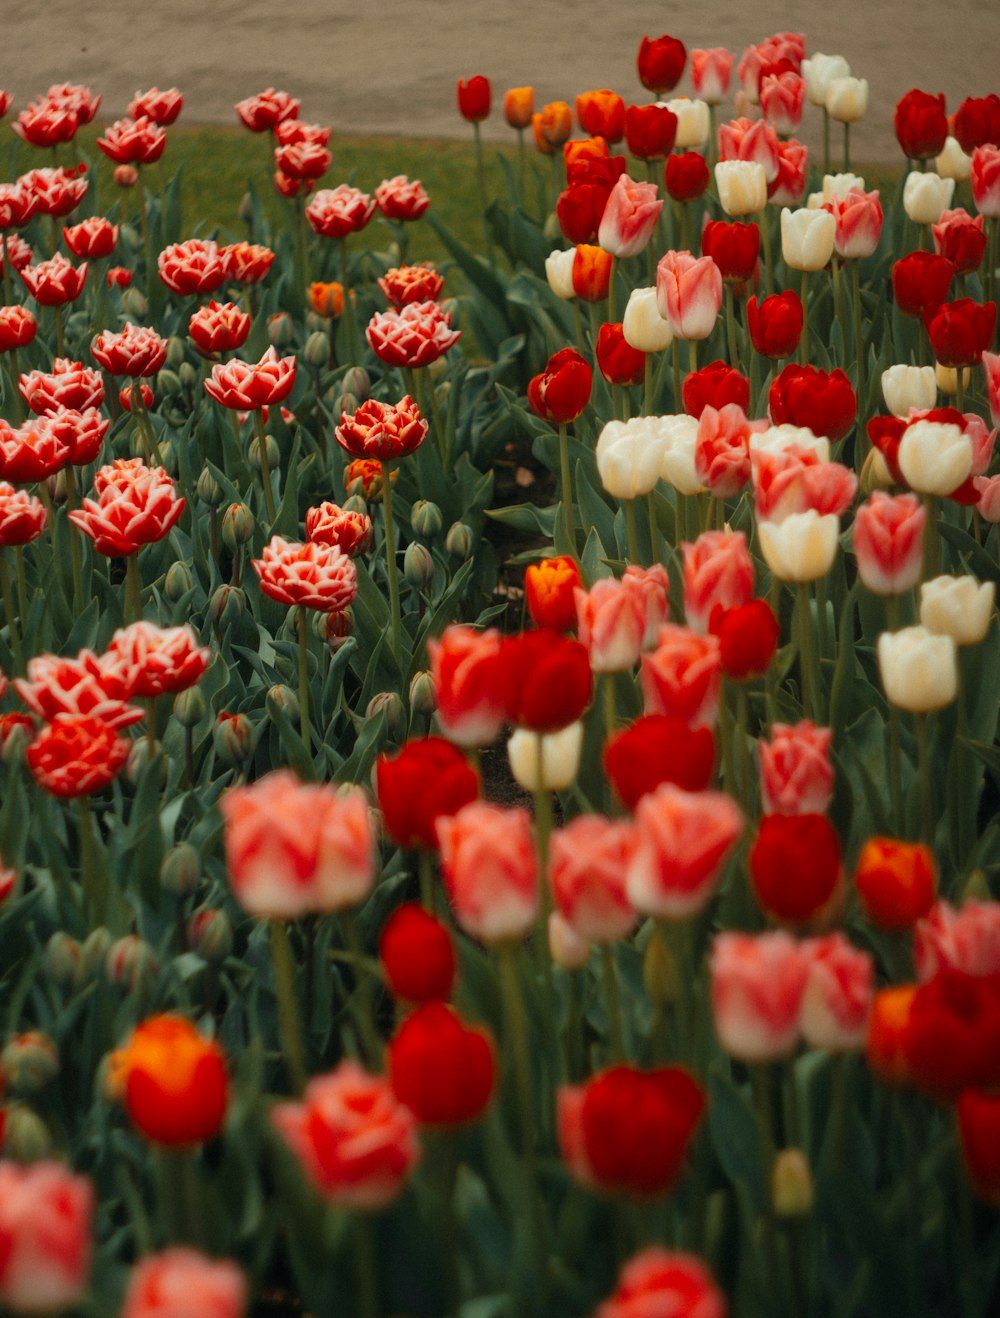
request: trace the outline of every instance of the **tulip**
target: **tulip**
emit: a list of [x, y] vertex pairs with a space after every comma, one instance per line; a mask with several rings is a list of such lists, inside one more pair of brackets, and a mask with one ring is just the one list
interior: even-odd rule
[[575, 588], [583, 585], [579, 567], [571, 556], [565, 555], [543, 560], [539, 564], [529, 564], [525, 573], [525, 595], [529, 615], [536, 626], [562, 632], [574, 630], [576, 626]]
[[711, 998], [716, 1031], [723, 1048], [736, 1059], [749, 1063], [764, 1063], [782, 1058], [792, 1051], [798, 1039], [801, 1008], [808, 978], [808, 959], [797, 942], [789, 934], [779, 931], [757, 935], [725, 933], [715, 935], [710, 956]]
[[660, 97], [674, 88], [681, 78], [686, 60], [686, 48], [680, 40], [667, 34], [657, 38], [643, 37], [637, 56], [637, 72], [642, 85]]
[[667, 159], [665, 170], [665, 186], [668, 194], [673, 200], [684, 203], [696, 200], [702, 196], [708, 187], [711, 177], [708, 165], [703, 155], [695, 151], [688, 151], [670, 155]]
[[877, 490], [857, 511], [854, 526], [854, 547], [857, 558], [859, 575], [866, 588], [879, 595], [900, 595], [911, 589], [919, 579], [923, 561], [922, 540], [927, 512], [914, 495], [890, 496]]
[[607, 422], [599, 436], [595, 452], [598, 474], [605, 489], [616, 498], [630, 500], [649, 493], [659, 481], [662, 469], [665, 442], [662, 429], [657, 423], [660, 419], [640, 417], [627, 422]]
[[727, 49], [720, 47], [708, 49], [694, 49], [690, 51], [692, 85], [696, 96], [710, 105], [718, 105], [724, 100], [729, 90], [733, 56]]
[[622, 328], [626, 342], [637, 351], [648, 353], [661, 351], [669, 347], [674, 338], [670, 323], [661, 316], [658, 308], [656, 286], [632, 289], [624, 314]]
[[593, 684], [587, 651], [579, 642], [562, 636], [553, 630], [543, 629], [505, 637], [501, 649], [501, 687], [509, 720], [518, 726], [542, 734], [555, 732], [577, 721], [590, 703]]
[[[649, 1246], [634, 1256], [622, 1267], [617, 1289], [597, 1311], [594, 1318], [631, 1318], [644, 1312], [656, 1314], [687, 1313], [698, 1318], [725, 1318], [726, 1301], [723, 1293], [702, 1261], [692, 1255], [668, 1251], [657, 1246]], [[692, 51], [692, 60], [697, 52]]]
[[691, 341], [707, 338], [714, 327], [722, 302], [722, 278], [719, 269], [709, 257], [696, 258], [688, 252], [671, 251], [661, 258], [657, 267], [657, 303], [661, 316], [668, 321], [676, 338]]
[[538, 114], [533, 115], [532, 121], [536, 142], [540, 149], [547, 149], [548, 155], [562, 147], [572, 133], [572, 110], [567, 103], [559, 101], [546, 104]]
[[978, 146], [973, 152], [970, 170], [970, 178], [974, 202], [980, 214], [989, 219], [995, 220], [1000, 217], [1000, 144]]
[[636, 255], [645, 249], [651, 237], [664, 203], [658, 199], [655, 184], [634, 182], [624, 173], [616, 183], [607, 201], [598, 232], [598, 243], [606, 252], [623, 259]]
[[583, 723], [578, 721], [557, 732], [543, 735], [519, 728], [510, 737], [507, 744], [508, 763], [515, 781], [528, 792], [563, 791], [572, 786], [578, 776], [583, 744]]
[[796, 207], [801, 205], [805, 194], [808, 153], [804, 146], [792, 138], [778, 143], [778, 170], [777, 177], [768, 189], [768, 204], [774, 207]]
[[750, 395], [749, 380], [738, 371], [724, 362], [718, 361], [696, 371], [689, 372], [683, 381], [682, 396], [685, 410], [691, 417], [699, 418], [708, 406], [720, 411], [729, 405], [736, 405], [745, 413], [750, 405]]
[[996, 588], [994, 582], [979, 583], [973, 576], [941, 576], [922, 583], [920, 591], [920, 623], [931, 633], [950, 636], [957, 647], [977, 644], [985, 638], [993, 618]]
[[878, 639], [877, 653], [881, 678], [887, 699], [898, 707], [916, 713], [925, 713], [945, 706], [955, 699], [958, 687], [956, 644], [949, 635], [935, 635], [922, 626], [912, 626], [893, 633], [882, 633]]
[[646, 625], [645, 606], [642, 597], [622, 580], [608, 577], [597, 580], [588, 592], [579, 587], [575, 592], [579, 641], [587, 647], [592, 671], [599, 673], [623, 672], [632, 669], [639, 660]]
[[667, 106], [677, 119], [677, 129], [675, 139], [675, 149], [683, 150], [703, 148], [709, 137], [710, 124], [709, 107], [705, 102], [697, 99], [678, 98], [667, 101]]
[[561, 426], [569, 424], [580, 416], [588, 404], [592, 386], [593, 374], [591, 366], [575, 349], [565, 347], [550, 358], [544, 371], [529, 382], [527, 393], [529, 403], [536, 414]]
[[965, 275], [976, 271], [982, 263], [986, 248], [987, 240], [982, 215], [972, 218], [962, 207], [942, 213], [939, 220], [932, 228], [935, 252], [946, 257], [954, 264], [957, 273]]
[[445, 629], [440, 638], [431, 638], [427, 642], [438, 720], [447, 737], [464, 747], [488, 745], [497, 737], [504, 721], [504, 706], [498, 688], [500, 637], [496, 629], [481, 631], [471, 627], [454, 625]]
[[521, 131], [531, 125], [534, 109], [534, 90], [531, 86], [508, 89], [504, 94], [503, 101], [503, 110], [506, 121], [512, 127]]
[[438, 842], [437, 825], [440, 820], [454, 815], [464, 806], [478, 798], [479, 784], [477, 774], [457, 747], [437, 736], [409, 740], [395, 756], [381, 755], [377, 761], [376, 776], [378, 798], [386, 830], [401, 847], [435, 850]]
[[943, 211], [951, 205], [955, 184], [953, 179], [944, 179], [934, 173], [913, 171], [908, 174], [904, 185], [903, 198], [904, 209], [908, 217], [917, 224], [932, 225], [938, 221]]
[[793, 211], [785, 207], [781, 213], [782, 257], [790, 268], [803, 272], [810, 272], [823, 269], [833, 254], [836, 229], [836, 223], [833, 216], [827, 212], [802, 209]]
[[706, 789], [713, 773], [715, 760], [715, 746], [713, 734], [707, 727], [690, 729], [683, 720], [662, 715], [645, 715], [606, 741], [603, 753], [604, 767], [617, 795], [629, 810], [634, 811], [641, 798], [665, 782], [671, 782], [689, 792], [700, 792]]
[[954, 115], [953, 126], [956, 138], [960, 140], [962, 151], [970, 155], [978, 147], [989, 144], [1000, 145], [1000, 97], [994, 92], [983, 98], [965, 98]]
[[414, 221], [422, 216], [430, 206], [430, 199], [419, 180], [410, 180], [406, 175], [397, 175], [390, 179], [384, 180], [377, 186], [374, 193], [376, 204], [381, 213], [385, 218], [402, 223]]
[[826, 817], [817, 813], [767, 814], [761, 821], [749, 855], [751, 885], [761, 907], [770, 919], [793, 926], [827, 922], [839, 900], [842, 876], [840, 846], [836, 833]]
[[802, 62], [801, 72], [806, 84], [806, 95], [812, 105], [826, 109], [829, 84], [836, 79], [850, 77], [850, 66], [843, 56], [818, 53]]
[[869, 194], [859, 189], [852, 189], [842, 198], [835, 199], [829, 203], [836, 225], [834, 243], [836, 254], [842, 260], [858, 260], [872, 255], [877, 247], [883, 226], [883, 212], [877, 191]]
[[229, 1083], [225, 1059], [219, 1043], [202, 1037], [191, 1023], [180, 1016], [160, 1015], [145, 1020], [134, 1029], [125, 1047], [112, 1054], [111, 1064], [113, 1083], [122, 1092], [126, 1109], [136, 1129], [150, 1141], [170, 1148], [212, 1140], [222, 1126], [228, 1106]]
[[717, 411], [709, 405], [704, 409], [699, 420], [695, 449], [695, 470], [698, 477], [715, 498], [726, 499], [738, 494], [750, 476], [749, 438], [753, 424], [759, 427], [762, 423], [750, 423], [742, 409], [733, 403]]
[[120, 1318], [168, 1318], [172, 1315], [192, 1310], [213, 1318], [241, 1318], [245, 1312], [248, 1288], [245, 1277], [236, 1263], [228, 1260], [212, 1260], [187, 1247], [174, 1246], [158, 1254], [148, 1255], [135, 1264], [130, 1274]]
[[561, 300], [570, 300], [576, 297], [573, 277], [576, 249], [571, 248], [566, 250], [554, 250], [545, 260], [545, 272], [551, 290]]
[[497, 1078], [496, 1049], [492, 1038], [485, 1030], [467, 1027], [455, 1011], [442, 1002], [427, 1002], [405, 1018], [388, 1045], [388, 1064], [390, 1080], [396, 1098], [412, 1111], [421, 1124], [444, 1129], [464, 1125], [480, 1117], [492, 1098]]
[[459, 79], [457, 83], [457, 99], [459, 112], [468, 122], [477, 123], [489, 117], [491, 105], [491, 87], [488, 79], [480, 75], [475, 75], [467, 80]]
[[723, 793], [702, 791], [693, 794], [666, 782], [641, 798], [636, 806], [634, 833], [626, 870], [626, 890], [630, 901], [640, 913], [659, 919], [684, 920], [701, 911], [710, 898], [719, 874], [743, 830], [743, 815], [731, 797]]
[[769, 668], [775, 654], [780, 630], [776, 616], [768, 603], [761, 599], [752, 599], [742, 605], [722, 611], [716, 610], [710, 622], [710, 631], [719, 639], [721, 667], [726, 676], [741, 682], [763, 675]]
[[656, 648], [642, 656], [640, 678], [646, 714], [661, 714], [682, 719], [691, 727], [711, 727], [717, 716], [720, 693], [721, 664], [718, 639], [712, 635], [701, 636], [688, 628], [667, 624], [661, 629]]
[[558, 910], [574, 934], [587, 943], [608, 944], [628, 936], [637, 922], [637, 914], [626, 894], [625, 873], [632, 846], [632, 826], [626, 822], [609, 820], [597, 815], [583, 814], [554, 832], [551, 839], [549, 880]]
[[927, 410], [934, 407], [937, 395], [937, 387], [933, 366], [922, 367], [900, 364], [888, 368], [882, 373], [881, 382], [883, 397], [890, 412], [896, 417], [907, 417], [910, 410]]
[[955, 1102], [963, 1090], [978, 1088], [994, 1090], [1000, 1083], [1000, 981], [996, 976], [971, 976], [945, 967], [932, 979], [920, 985], [913, 997], [903, 1044], [903, 1050], [913, 1083], [924, 1093], [940, 1102]]
[[968, 1089], [959, 1095], [956, 1107], [960, 1142], [964, 1163], [974, 1191], [979, 1198], [994, 1207], [1000, 1202], [1000, 1158], [997, 1151], [1000, 1147], [1000, 1099], [996, 1095], [976, 1089]]
[[634, 386], [643, 382], [646, 369], [646, 355], [633, 348], [624, 337], [623, 324], [617, 322], [601, 324], [594, 348], [597, 363], [603, 377], [610, 384], [622, 387]]
[[264, 92], [241, 101], [235, 107], [236, 112], [242, 123], [253, 132], [273, 131], [278, 124], [288, 119], [294, 119], [298, 117], [300, 102], [283, 91], [277, 91], [272, 87], [268, 87]]
[[437, 832], [440, 846], [443, 879], [458, 925], [468, 934], [485, 942], [500, 942], [524, 937], [534, 924], [538, 908], [538, 877], [530, 814], [524, 809], [506, 809], [483, 802], [472, 802], [452, 816], [438, 820]]
[[762, 554], [773, 574], [780, 580], [803, 583], [825, 576], [832, 566], [837, 552], [839, 537], [839, 519], [834, 515], [820, 515], [814, 508], [804, 512], [789, 515], [779, 524], [768, 522], [758, 522], [758, 532]]
[[646, 106], [630, 105], [626, 108], [625, 124], [626, 145], [633, 156], [646, 161], [665, 160], [670, 154], [675, 142], [677, 127], [677, 117], [664, 105], [655, 104]]
[[908, 485], [917, 492], [939, 496], [949, 495], [961, 485], [970, 474], [972, 459], [971, 440], [958, 425], [922, 420], [918, 420], [907, 426], [899, 445], [898, 460], [899, 468]]
[[751, 341], [755, 351], [764, 356], [779, 359], [793, 354], [797, 349], [803, 326], [803, 315], [802, 304], [797, 293], [790, 290], [783, 293], [771, 295], [758, 304], [756, 297], [751, 297], [747, 303], [747, 320]]
[[869, 920], [879, 928], [895, 932], [909, 931], [930, 912], [935, 902], [937, 879], [934, 857], [929, 848], [917, 843], [909, 843], [890, 838], [870, 838], [862, 848], [854, 873], [854, 882], [862, 909]]
[[971, 156], [965, 153], [958, 141], [953, 137], [949, 135], [941, 152], [934, 160], [934, 170], [940, 177], [953, 180], [957, 183], [970, 180], [972, 163]]
[[867, 114], [869, 89], [867, 80], [847, 76], [832, 79], [828, 82], [825, 106], [831, 120], [847, 125], [859, 121]]
[[769, 427], [765, 430], [751, 433], [750, 438], [751, 466], [753, 470], [760, 454], [784, 455], [790, 451], [797, 451], [799, 456], [804, 452], [813, 454], [821, 462], [828, 462], [830, 454], [830, 441], [824, 436], [817, 436], [807, 427], [798, 427], [788, 424]]
[[945, 257], [922, 251], [916, 251], [896, 262], [892, 270], [893, 295], [898, 306], [905, 315], [922, 316], [927, 312], [934, 310], [946, 300], [955, 271], [953, 263]]
[[620, 141], [624, 134], [625, 112], [625, 103], [621, 97], [609, 89], [598, 89], [579, 94], [576, 99], [577, 118], [582, 130], [592, 137], [600, 137], [608, 144]]
[[0, 1164], [0, 1302], [16, 1314], [49, 1314], [70, 1310], [82, 1302], [87, 1286], [91, 1254], [91, 1224], [94, 1196], [90, 1180], [73, 1174], [57, 1161], [41, 1160], [22, 1166], [9, 1159]]
[[[853, 388], [845, 372], [839, 368], [827, 372], [808, 366], [789, 364], [773, 381], [768, 394], [768, 413], [776, 427], [788, 425], [809, 428], [814, 436], [824, 436], [834, 443], [847, 435], [856, 419], [857, 402]], [[828, 460], [828, 454], [824, 454], [823, 461]]]
[[722, 209], [730, 216], [738, 217], [763, 211], [767, 200], [767, 184], [763, 165], [753, 161], [731, 160], [718, 162], [715, 166], [715, 178]]
[[829, 807], [833, 794], [834, 772], [830, 757], [831, 729], [818, 727], [809, 720], [804, 720], [795, 726], [777, 723], [772, 726], [770, 742], [761, 740], [758, 745], [760, 759], [761, 797], [765, 814], [798, 815], [810, 814], [823, 815]]
[[438, 303], [430, 302], [412, 303], [399, 310], [393, 309], [374, 313], [365, 331], [365, 337], [373, 352], [385, 365], [414, 369], [432, 364], [447, 352], [458, 340], [462, 331], [452, 329], [450, 313], [442, 309]]
[[925, 315], [925, 323], [933, 352], [938, 363], [946, 367], [957, 368], [977, 365], [992, 344], [997, 320], [997, 308], [995, 302], [979, 303], [967, 298], [952, 302], [947, 302]]
[[660, 429], [664, 442], [661, 476], [664, 481], [675, 488], [680, 495], [699, 494], [704, 488], [696, 474], [694, 461], [698, 422], [695, 417], [681, 414], [660, 419]]
[[894, 130], [904, 154], [911, 159], [925, 160], [937, 155], [943, 148], [948, 132], [948, 126], [945, 111], [945, 99], [943, 95], [934, 96], [922, 91], [914, 89], [905, 94], [896, 105], [894, 116]]
[[873, 991], [874, 963], [871, 954], [854, 948], [841, 933], [832, 933], [823, 938], [809, 940], [804, 946], [808, 967], [808, 979], [802, 1003], [800, 1023], [804, 1040], [810, 1047], [839, 1052], [860, 1050], [865, 1044]]
[[797, 73], [786, 72], [778, 74], [767, 74], [761, 77], [759, 85], [759, 98], [765, 121], [780, 135], [788, 136], [797, 130], [802, 119], [805, 85], [803, 78]]
[[702, 232], [702, 253], [714, 259], [726, 284], [743, 284], [752, 279], [757, 268], [760, 242], [760, 230], [753, 224], [726, 223], [722, 221], [708, 221]]
[[411, 1003], [447, 1000], [451, 995], [457, 971], [456, 956], [451, 934], [443, 923], [418, 903], [405, 902], [395, 908], [383, 927], [379, 939], [379, 958], [390, 993], [398, 1000]]
[[[1000, 902], [967, 900], [959, 910], [945, 901], [938, 901], [917, 923], [914, 930], [914, 959], [918, 978], [922, 983], [932, 980], [944, 969], [956, 969], [972, 977], [988, 976], [994, 973], [1000, 956]], [[933, 857], [928, 857], [928, 863], [933, 871]]]

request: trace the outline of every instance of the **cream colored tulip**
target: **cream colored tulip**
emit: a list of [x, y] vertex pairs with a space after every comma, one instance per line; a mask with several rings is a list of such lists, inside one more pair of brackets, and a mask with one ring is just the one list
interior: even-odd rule
[[867, 80], [847, 76], [831, 79], [827, 87], [826, 108], [831, 120], [835, 122], [850, 124], [858, 121], [864, 117], [868, 110], [869, 88]]
[[573, 283], [573, 268], [575, 257], [575, 247], [568, 250], [553, 250], [545, 262], [545, 272], [551, 290], [561, 300], [572, 300], [576, 295]]
[[656, 286], [633, 289], [623, 315], [623, 334], [627, 343], [636, 350], [648, 353], [659, 352], [670, 346], [673, 336], [669, 323], [660, 316], [657, 301]]
[[965, 181], [970, 178], [972, 158], [965, 153], [955, 137], [948, 136], [941, 154], [935, 158], [935, 170], [940, 177], [958, 182]]
[[922, 584], [920, 590], [920, 621], [931, 633], [950, 636], [958, 647], [977, 644], [985, 638], [992, 620], [995, 602], [995, 582], [981, 583], [972, 575], [946, 576], [935, 578]]
[[881, 382], [883, 397], [890, 412], [896, 417], [906, 417], [910, 409], [925, 410], [934, 408], [937, 397], [937, 385], [934, 368], [930, 366], [921, 367], [902, 364], [897, 364], [888, 368], [882, 373]]
[[838, 546], [840, 529], [839, 520], [835, 514], [822, 515], [813, 508], [804, 512], [791, 514], [778, 523], [758, 522], [758, 537], [764, 558], [773, 575], [784, 581], [799, 583], [813, 581], [827, 574], [834, 563]]
[[591, 945], [577, 933], [561, 913], [554, 909], [548, 916], [548, 937], [550, 953], [554, 963], [564, 970], [577, 970], [583, 967], [588, 961], [591, 949]]
[[715, 178], [721, 205], [726, 214], [736, 217], [758, 213], [764, 210], [767, 200], [767, 181], [763, 165], [757, 162], [745, 161], [726, 161], [715, 164]]
[[801, 67], [801, 76], [805, 79], [807, 100], [813, 105], [825, 109], [829, 84], [834, 80], [851, 76], [850, 66], [843, 56], [818, 53], [803, 61]]
[[629, 500], [648, 494], [660, 480], [665, 442], [656, 418], [638, 417], [627, 422], [613, 421], [606, 423], [597, 442], [595, 456], [598, 473], [605, 490], [615, 498]]
[[693, 495], [703, 492], [704, 488], [696, 473], [694, 455], [699, 421], [684, 413], [658, 418], [664, 438], [664, 446], [661, 467], [662, 479], [683, 495]]
[[828, 462], [830, 458], [830, 442], [828, 438], [815, 435], [812, 429], [786, 424], [771, 426], [762, 431], [751, 433], [749, 440], [749, 448], [751, 456], [756, 452], [781, 453], [793, 446], [815, 451], [821, 462]]
[[973, 455], [971, 441], [958, 425], [926, 421], [917, 421], [906, 428], [898, 449], [898, 465], [907, 484], [915, 491], [934, 496], [947, 496], [959, 487], [970, 474]]
[[527, 791], [559, 791], [567, 789], [574, 783], [578, 775], [582, 749], [584, 728], [582, 721], [578, 721], [557, 732], [543, 735], [526, 729], [519, 729], [512, 734], [507, 743], [508, 758], [512, 774], [516, 782]]
[[672, 99], [666, 102], [667, 107], [674, 113], [678, 120], [674, 146], [679, 150], [696, 149], [704, 146], [708, 139], [710, 128], [709, 106], [705, 101], [682, 97]]
[[798, 271], [813, 272], [823, 269], [830, 260], [834, 249], [836, 222], [833, 215], [828, 211], [800, 208], [794, 211], [783, 207], [781, 214], [781, 234], [783, 259], [790, 268]]
[[955, 699], [958, 687], [957, 654], [955, 643], [950, 636], [933, 634], [922, 626], [912, 626], [893, 633], [883, 633], [878, 637], [877, 650], [881, 680], [886, 697], [896, 707], [915, 713], [925, 713], [942, 708]]
[[[937, 389], [947, 397], [956, 397], [958, 390], [958, 368], [948, 367], [936, 362], [934, 369]], [[970, 386], [972, 378], [972, 368], [965, 366], [962, 370], [962, 378], [963, 390], [967, 392]]]
[[904, 186], [903, 197], [904, 210], [909, 218], [916, 223], [926, 225], [937, 223], [943, 211], [951, 206], [955, 185], [954, 178], [943, 178], [932, 172], [911, 171], [907, 176]]

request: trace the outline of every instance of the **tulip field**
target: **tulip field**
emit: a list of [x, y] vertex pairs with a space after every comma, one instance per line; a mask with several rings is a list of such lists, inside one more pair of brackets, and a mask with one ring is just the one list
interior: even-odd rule
[[[961, 101], [901, 86], [894, 121], [900, 157], [862, 178], [868, 86], [846, 63], [783, 31], [738, 54], [643, 37], [632, 88], [584, 90], [540, 107], [530, 86], [496, 92], [486, 75], [457, 78], [456, 122], [469, 137], [468, 211], [454, 225], [413, 170], [361, 186], [291, 91], [248, 93], [234, 113], [254, 147], [243, 199], [217, 226], [192, 211], [169, 151], [183, 93], [152, 88], [123, 108], [68, 82], [22, 103], [0, 91], [8, 163], [0, 206], [0, 1312], [120, 1318], [984, 1318], [1000, 1313], [1000, 477], [1000, 342], [1000, 94]], [[480, 125], [503, 114], [510, 145], [486, 147]]]

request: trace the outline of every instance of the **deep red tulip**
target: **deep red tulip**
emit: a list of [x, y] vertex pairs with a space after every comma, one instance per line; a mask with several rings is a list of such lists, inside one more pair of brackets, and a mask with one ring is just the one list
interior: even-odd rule
[[955, 269], [953, 263], [944, 256], [922, 251], [914, 251], [896, 262], [892, 269], [892, 283], [894, 299], [901, 312], [907, 315], [922, 316], [938, 307], [947, 299]]
[[501, 678], [508, 718], [515, 725], [543, 734], [559, 731], [579, 719], [591, 701], [593, 681], [587, 649], [582, 644], [549, 629], [539, 629], [504, 638], [501, 649]]
[[664, 35], [657, 38], [643, 37], [637, 56], [637, 72], [642, 85], [660, 97], [674, 89], [683, 74], [687, 53], [683, 42], [669, 35]]
[[911, 1077], [918, 1087], [937, 1099], [953, 1102], [963, 1090], [974, 1088], [995, 1088], [1000, 1085], [1000, 974], [974, 975], [946, 966], [916, 990], [911, 1006], [903, 1046]]
[[605, 770], [616, 793], [629, 810], [634, 810], [640, 799], [667, 781], [690, 792], [702, 792], [708, 787], [715, 766], [715, 740], [711, 729], [704, 727], [691, 728], [684, 720], [664, 715], [644, 715], [605, 742], [603, 757]]
[[747, 301], [747, 319], [750, 337], [755, 351], [764, 356], [779, 359], [793, 354], [798, 348], [804, 321], [802, 304], [798, 294], [791, 289], [782, 293], [771, 295], [759, 303], [754, 296]]
[[463, 118], [472, 123], [481, 122], [489, 116], [491, 108], [491, 85], [488, 79], [481, 75], [475, 75], [467, 80], [459, 79], [457, 83], [457, 102], [459, 111]]
[[835, 831], [824, 814], [783, 815], [771, 814], [762, 819], [749, 854], [749, 865], [753, 890], [762, 908], [770, 918], [791, 925], [805, 925], [828, 914], [838, 892], [841, 880], [840, 844]]
[[834, 443], [845, 437], [855, 422], [857, 405], [853, 388], [847, 375], [838, 368], [828, 373], [818, 368], [789, 364], [772, 383], [768, 398], [769, 414], [774, 425], [787, 424], [809, 428], [816, 436], [825, 436]]
[[963, 208], [943, 212], [939, 221], [931, 226], [935, 252], [951, 261], [957, 274], [964, 275], [976, 271], [981, 265], [988, 241], [983, 216], [971, 217]]
[[702, 254], [712, 257], [726, 282], [741, 283], [752, 279], [757, 266], [760, 243], [760, 232], [756, 224], [719, 221], [710, 221], [702, 231]]
[[720, 360], [687, 375], [684, 380], [682, 389], [685, 412], [699, 419], [706, 406], [710, 406], [719, 411], [728, 404], [737, 404], [745, 413], [750, 404], [750, 388], [748, 379], [724, 362]]
[[961, 103], [953, 118], [952, 132], [964, 152], [970, 157], [976, 148], [985, 145], [1000, 146], [1000, 95], [992, 93], [982, 98], [968, 98]]
[[898, 101], [894, 114], [894, 128], [897, 139], [905, 155], [911, 159], [928, 159], [939, 155], [943, 149], [948, 135], [948, 125], [943, 94], [933, 95], [913, 88]]
[[625, 129], [625, 104], [622, 97], [608, 88], [581, 93], [576, 99], [577, 119], [582, 129], [592, 137], [599, 137], [609, 144], [617, 143], [622, 139]]
[[388, 1070], [394, 1093], [414, 1113], [421, 1124], [440, 1127], [455, 1127], [477, 1119], [489, 1104], [496, 1084], [496, 1056], [493, 1041], [485, 1030], [465, 1025], [453, 1009], [441, 1002], [428, 1002], [406, 1018], [388, 1045]]
[[568, 424], [578, 418], [588, 405], [592, 386], [593, 372], [589, 363], [573, 348], [564, 348], [550, 358], [544, 371], [530, 381], [527, 392], [529, 404], [537, 415], [558, 425]]
[[997, 316], [996, 302], [978, 303], [966, 297], [953, 302], [944, 303], [925, 317], [925, 323], [936, 361], [944, 366], [957, 368], [979, 365], [984, 352], [992, 348]]
[[710, 631], [718, 637], [723, 671], [729, 677], [738, 681], [748, 680], [767, 672], [776, 651], [780, 628], [774, 613], [766, 600], [754, 599], [745, 604], [716, 613], [709, 622]]
[[610, 384], [622, 386], [642, 384], [645, 370], [645, 353], [635, 349], [624, 339], [622, 323], [603, 323], [600, 328], [595, 348], [598, 366], [605, 380]]
[[479, 781], [475, 771], [457, 747], [439, 736], [408, 741], [395, 756], [381, 755], [377, 762], [377, 794], [386, 829], [398, 846], [437, 850], [438, 844], [435, 828], [437, 820], [453, 815], [465, 805], [477, 799], [479, 794]]
[[573, 184], [560, 193], [556, 205], [556, 214], [560, 229], [569, 243], [576, 245], [591, 243], [596, 237], [611, 189], [601, 183], [579, 182]]
[[626, 110], [625, 121], [625, 136], [628, 149], [632, 155], [645, 161], [667, 159], [673, 147], [677, 129], [677, 117], [666, 105], [652, 104], [648, 105], [629, 105]]
[[414, 1003], [446, 1000], [450, 997], [456, 974], [456, 957], [451, 935], [443, 923], [417, 903], [405, 902], [394, 910], [384, 926], [379, 941], [379, 956], [390, 991], [395, 998]]
[[700, 198], [708, 188], [711, 177], [707, 163], [703, 155], [693, 150], [668, 156], [665, 168], [665, 185], [667, 192], [672, 199], [679, 202], [688, 202]]

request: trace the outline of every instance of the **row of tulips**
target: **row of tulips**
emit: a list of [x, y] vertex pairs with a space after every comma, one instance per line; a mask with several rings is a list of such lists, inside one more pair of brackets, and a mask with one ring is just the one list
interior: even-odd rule
[[[867, 89], [837, 57], [806, 57], [803, 38], [782, 32], [744, 53], [742, 114], [701, 154], [733, 63], [717, 50], [691, 57], [697, 102], [627, 108], [609, 91], [578, 98], [579, 142], [568, 106], [534, 113], [529, 88], [504, 98], [508, 120], [552, 158], [552, 213], [573, 249], [544, 261], [544, 235], [526, 211], [524, 140], [509, 202], [488, 206], [485, 259], [444, 235], [468, 282], [460, 300], [442, 305], [443, 275], [403, 256], [427, 194], [400, 178], [376, 192], [314, 186], [333, 165], [328, 129], [299, 121], [295, 98], [271, 88], [236, 107], [246, 128], [269, 135], [289, 234], [268, 233], [250, 204], [245, 244], [170, 234], [168, 196], [143, 196], [132, 263], [85, 302], [65, 259], [35, 282], [53, 293], [51, 323], [14, 298], [9, 273], [26, 243], [53, 245], [29, 199], [61, 193], [67, 217], [89, 194], [76, 171], [34, 171], [0, 193], [12, 410], [0, 434], [0, 569], [11, 702], [3, 718], [0, 933], [11, 965], [0, 1218], [0, 1301], [16, 1312], [245, 1312], [250, 1302], [373, 1315], [811, 1312], [838, 1290], [843, 1313], [951, 1311], [986, 1315], [999, 1270], [992, 1207], [1000, 1196], [1000, 906], [995, 899], [996, 558], [989, 553], [997, 392], [992, 101], [966, 104], [941, 136], [941, 100], [912, 91], [896, 109], [903, 152], [941, 172], [912, 171], [891, 209], [853, 176], [829, 176], [806, 207], [807, 155], [791, 134], [806, 99], [845, 124], [862, 118]], [[558, 479], [559, 504], [493, 510], [497, 521], [531, 533], [521, 630], [490, 628], [491, 547], [479, 538], [492, 481], [474, 468], [526, 433]], [[152, 163], [181, 98], [152, 90], [99, 143], [119, 171]], [[85, 88], [54, 88], [16, 121], [26, 143], [57, 149], [98, 106]], [[681, 42], [643, 40], [639, 80], [659, 98], [677, 87], [686, 62]], [[397, 254], [365, 268], [346, 248], [376, 209], [396, 226]], [[93, 215], [64, 234], [78, 260], [109, 260], [119, 240], [111, 219]], [[459, 110], [478, 127], [489, 112], [489, 85], [459, 83]], [[632, 154], [665, 165], [636, 183], [610, 147], [625, 134]], [[961, 175], [967, 153], [976, 215], [946, 211]], [[454, 351], [465, 326], [497, 361], [475, 366]], [[506, 758], [512, 783], [495, 801], [496, 763]]]

